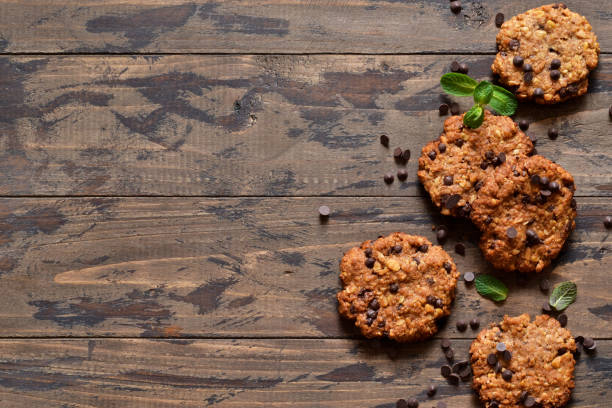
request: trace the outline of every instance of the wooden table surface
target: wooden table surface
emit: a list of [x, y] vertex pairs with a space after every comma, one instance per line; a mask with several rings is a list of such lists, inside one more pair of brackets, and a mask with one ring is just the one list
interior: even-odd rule
[[[452, 227], [446, 249], [453, 254], [461, 272], [493, 272], [477, 248], [477, 231], [468, 224], [439, 216], [416, 179], [417, 159], [422, 146], [442, 131], [440, 78], [453, 60], [468, 63], [472, 77], [488, 78], [495, 48], [495, 14], [501, 12], [509, 17], [541, 3], [534, 1], [464, 0], [462, 14], [451, 14], [447, 0], [251, 1], [88, 0], [0, 1], [0, 280], [0, 407], [394, 407], [396, 399], [416, 397], [428, 408], [443, 400], [451, 407], [478, 407], [467, 383], [452, 387], [440, 377], [440, 338], [451, 338], [457, 356], [465, 356], [476, 331], [457, 332], [455, 322], [479, 317], [482, 327], [506, 314], [537, 313], [547, 296], [538, 289], [539, 277], [522, 282], [512, 274], [501, 277], [511, 289], [508, 300], [495, 305], [460, 282], [453, 313], [434, 340], [407, 346], [365, 339], [337, 314], [338, 262], [344, 251], [360, 241], [399, 230], [434, 238], [431, 226], [444, 223]], [[538, 138], [537, 151], [567, 168], [577, 180], [578, 224], [561, 256], [545, 274], [553, 283], [571, 279], [578, 284], [578, 300], [567, 311], [572, 334], [596, 337], [598, 352], [580, 357], [571, 407], [604, 407], [612, 397], [612, 243], [601, 221], [612, 212], [612, 122], [607, 111], [612, 101], [612, 16], [609, 1], [567, 1], [569, 7], [589, 18], [603, 50], [587, 96], [555, 106], [521, 105], [515, 118], [531, 121], [528, 134]], [[406, 183], [383, 184], [383, 173], [397, 169], [390, 152], [378, 143], [379, 135], [388, 134], [392, 145], [412, 150]], [[329, 222], [321, 224], [316, 211], [321, 204], [333, 210]], [[455, 242], [466, 243], [465, 257], [452, 253]], [[439, 386], [436, 397], [427, 398], [425, 388], [432, 383]], [[550, 126], [560, 128], [557, 141], [545, 137]], [[465, 98], [458, 102], [466, 110], [471, 102]]]

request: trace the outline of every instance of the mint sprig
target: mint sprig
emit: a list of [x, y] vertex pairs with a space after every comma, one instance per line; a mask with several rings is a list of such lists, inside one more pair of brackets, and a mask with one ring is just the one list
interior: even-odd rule
[[499, 114], [507, 116], [514, 114], [518, 105], [516, 98], [512, 93], [501, 87], [494, 85], [487, 81], [478, 82], [465, 74], [455, 73], [446, 73], [441, 78], [440, 83], [444, 91], [450, 95], [459, 96], [473, 96], [475, 104], [464, 116], [463, 123], [470, 128], [478, 128], [482, 123], [484, 119], [484, 107], [489, 106]]
[[562, 311], [575, 301], [577, 294], [577, 289], [576, 284], [570, 281], [566, 281], [558, 284], [554, 288], [549, 298], [549, 304], [557, 311]]
[[498, 279], [490, 275], [478, 275], [475, 280], [475, 286], [478, 293], [483, 296], [491, 299], [497, 302], [503, 301], [507, 298], [508, 292], [508, 288]]

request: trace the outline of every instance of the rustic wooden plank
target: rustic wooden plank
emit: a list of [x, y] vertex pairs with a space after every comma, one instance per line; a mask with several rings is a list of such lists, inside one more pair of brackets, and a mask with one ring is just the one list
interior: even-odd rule
[[[394, 408], [396, 399], [415, 397], [428, 407], [444, 400], [449, 407], [480, 407], [467, 382], [453, 387], [441, 377], [439, 367], [445, 362], [438, 341], [399, 346], [373, 341], [343, 340], [195, 340], [63, 339], [59, 340], [0, 340], [0, 401], [7, 406], [52, 407], [122, 407], [129, 406], [182, 407], [288, 407], [356, 407]], [[576, 369], [576, 384], [571, 405], [577, 407], [601, 407], [601, 401], [612, 396], [612, 340], [598, 340], [596, 355], [581, 354]], [[467, 358], [470, 340], [457, 340], [452, 343], [458, 359]], [[425, 390], [432, 383], [439, 385], [435, 398], [427, 398]]]
[[[210, 2], [204, 1], [134, 0], [130, 1], [72, 0], [59, 3], [51, 1], [22, 1], [10, 0], [0, 3], [0, 32], [2, 36], [0, 46], [3, 52], [46, 53], [50, 52], [157, 53], [321, 53], [345, 53], [494, 52], [497, 29], [494, 23], [495, 13], [502, 12], [509, 17], [542, 4], [536, 0], [510, 1], [496, 0], [463, 2], [463, 12], [458, 15], [451, 14], [447, 0], [380, 1], [376, 0], [348, 1], [335, 0], [319, 1], [267, 1], [263, 0]], [[606, 2], [575, 0], [567, 3], [571, 8], [587, 17], [598, 34], [603, 51], [612, 51], [612, 28]]]
[[[448, 224], [452, 232], [445, 247], [453, 256], [461, 273], [491, 271], [476, 245], [477, 234], [472, 226], [440, 217], [425, 198], [324, 198], [124, 198], [0, 199], [0, 331], [10, 337], [39, 336], [248, 337], [360, 337], [351, 323], [337, 316], [335, 294], [339, 290], [338, 263], [344, 251], [363, 240], [399, 230], [434, 238], [433, 225]], [[567, 280], [575, 281], [580, 289], [577, 302], [568, 309], [570, 329], [593, 336], [612, 338], [612, 309], [607, 282], [612, 260], [609, 233], [602, 224], [604, 216], [610, 214], [610, 199], [579, 198], [577, 228], [552, 272], [544, 274], [554, 283]], [[538, 278], [531, 279], [523, 288], [512, 274], [502, 277], [512, 290], [504, 305], [494, 304], [460, 282], [452, 315], [441, 329], [441, 336], [463, 338], [475, 336], [473, 332], [458, 333], [454, 324], [478, 316], [484, 325], [508, 313], [538, 312], [547, 297], [538, 290]], [[323, 203], [333, 209], [329, 222], [321, 225], [316, 209]], [[453, 254], [454, 243], [462, 240], [467, 248], [465, 257]]]
[[[422, 195], [416, 179], [416, 157], [425, 143], [439, 135], [443, 120], [438, 113], [438, 105], [444, 100], [437, 82], [455, 56], [319, 56], [175, 56], [5, 57], [0, 60], [0, 80], [4, 90], [0, 110], [0, 192], [4, 195], [346, 195]], [[612, 127], [608, 112], [612, 89], [612, 56], [605, 56], [593, 79], [589, 95], [551, 108], [522, 104], [518, 116], [534, 121], [528, 133], [539, 136], [538, 151], [561, 164], [574, 174], [580, 195], [612, 195], [612, 182], [609, 137]], [[390, 152], [377, 142], [381, 133], [389, 134], [394, 145], [412, 149], [413, 158], [407, 166], [410, 176], [407, 183], [385, 186], [381, 175], [396, 168]], [[490, 73], [491, 56], [460, 56], [475, 77], [487, 77]], [[560, 127], [560, 136], [555, 142], [546, 138], [546, 129], [552, 125]], [[466, 110], [471, 104], [469, 98], [462, 98], [461, 105]]]

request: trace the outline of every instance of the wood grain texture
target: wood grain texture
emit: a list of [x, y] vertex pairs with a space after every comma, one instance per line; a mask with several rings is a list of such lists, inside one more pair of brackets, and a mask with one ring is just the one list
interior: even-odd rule
[[[351, 407], [394, 408], [396, 399], [413, 397], [421, 401], [421, 406], [430, 407], [443, 400], [450, 407], [465, 408], [479, 405], [467, 382], [456, 386], [448, 384], [440, 375], [440, 365], [446, 363], [438, 341], [399, 346], [379, 342], [351, 340], [175, 340], [112, 339], [78, 340], [15, 340], [0, 340], [0, 403], [7, 407], [20, 406], [52, 408], [59, 407], [207, 407]], [[612, 341], [599, 340], [595, 355], [581, 354], [576, 369], [576, 386], [569, 407], [602, 407], [601, 402], [612, 397]], [[469, 340], [456, 340], [452, 344], [458, 360], [468, 358]], [[429, 384], [436, 384], [439, 390], [434, 398], [428, 398], [425, 391]]]
[[[455, 56], [173, 56], [5, 57], [0, 60], [0, 79], [4, 93], [0, 106], [0, 195], [200, 195], [204, 196], [369, 195], [415, 196], [422, 194], [416, 181], [416, 159], [422, 146], [439, 135], [444, 118], [439, 117], [438, 106], [445, 99], [437, 82]], [[612, 89], [612, 56], [604, 56], [600, 67], [592, 76], [590, 94], [574, 101], [550, 107], [522, 104], [517, 116], [534, 122], [528, 133], [538, 137], [538, 152], [562, 164], [577, 179], [578, 195], [611, 196], [612, 190], [611, 160], [609, 142], [612, 126], [608, 113]], [[377, 142], [382, 133], [390, 135], [392, 145], [411, 149], [413, 157], [407, 166], [410, 176], [406, 183], [387, 186], [381, 181], [383, 173], [397, 169], [390, 152]], [[489, 77], [492, 55], [458, 57], [470, 66], [470, 73], [477, 78]], [[560, 128], [560, 137], [554, 142], [546, 137], [546, 129], [552, 125]], [[471, 106], [470, 98], [460, 98], [463, 110]]]
[[[0, 332], [10, 336], [268, 337], [360, 338], [352, 323], [338, 317], [335, 294], [340, 289], [338, 263], [344, 251], [366, 239], [400, 230], [434, 239], [433, 225], [448, 224], [452, 233], [445, 247], [456, 260], [460, 272], [492, 272], [476, 246], [477, 234], [470, 224], [442, 218], [425, 198], [214, 198], [135, 198], [0, 199], [0, 287]], [[612, 309], [607, 282], [612, 261], [609, 231], [603, 227], [603, 218], [610, 213], [609, 198], [579, 198], [577, 228], [551, 271], [542, 274], [554, 283], [571, 279], [578, 284], [578, 301], [568, 309], [569, 328], [582, 334], [602, 338], [612, 338]], [[460, 281], [451, 317], [441, 327], [441, 336], [459, 338], [474, 337], [474, 332], [457, 333], [455, 321], [479, 317], [483, 325], [505, 314], [538, 313], [547, 296], [538, 290], [539, 277], [534, 277], [521, 287], [514, 274], [501, 277], [510, 287], [510, 297], [501, 305], [480, 297], [473, 288]], [[329, 222], [321, 225], [316, 209], [323, 203], [333, 209]], [[467, 246], [465, 258], [453, 253], [454, 243], [460, 241]]]
[[[543, 1], [527, 0], [511, 2], [500, 0], [482, 0], [463, 1], [463, 11], [457, 16], [450, 12], [448, 0], [374, 0], [352, 1], [334, 0], [300, 1], [257, 0], [247, 1], [205, 1], [133, 0], [129, 1], [75, 0], [56, 2], [47, 0], [23, 2], [10, 0], [0, 3], [0, 48], [5, 52], [40, 53], [56, 52], [149, 53], [375, 53], [429, 53], [494, 52], [497, 30], [494, 23], [495, 14], [502, 12], [509, 18], [530, 8], [540, 6]], [[612, 29], [606, 2], [575, 0], [566, 2], [570, 7], [588, 18], [599, 38], [603, 51], [612, 51]]]

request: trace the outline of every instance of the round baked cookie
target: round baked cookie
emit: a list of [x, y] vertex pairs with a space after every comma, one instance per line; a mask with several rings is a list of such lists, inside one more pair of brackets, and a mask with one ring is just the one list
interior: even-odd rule
[[524, 159], [511, 159], [498, 168], [483, 185], [472, 205], [471, 219], [482, 232], [480, 246], [487, 260], [497, 268], [508, 271], [539, 272], [551, 262], [558, 254], [575, 225], [576, 205], [573, 195], [575, 188], [572, 176], [560, 166], [541, 156], [535, 155]]
[[347, 318], [355, 320], [355, 324], [367, 338], [385, 337], [401, 342], [411, 342], [425, 339], [437, 333], [436, 320], [449, 315], [459, 274], [453, 260], [441, 247], [432, 245], [430, 241], [423, 237], [397, 232], [373, 241], [365, 241], [360, 246], [352, 248], [345, 253], [340, 264], [340, 277], [344, 287], [337, 295], [340, 314]]
[[468, 216], [471, 209], [471, 203], [475, 199], [479, 189], [495, 168], [512, 156], [525, 156], [533, 150], [533, 143], [508, 116], [498, 116], [486, 111], [483, 123], [478, 129], [472, 129], [463, 125], [463, 115], [449, 117], [444, 123], [444, 130], [439, 139], [424, 146], [419, 161], [418, 176], [434, 203], [445, 215]]
[[574, 374], [575, 360], [573, 354], [576, 350], [575, 342], [568, 330], [562, 327], [556, 319], [546, 315], [539, 315], [531, 322], [528, 313], [515, 317], [504, 316], [502, 323], [491, 325], [488, 329], [482, 330], [470, 346], [471, 363], [473, 374], [473, 387], [486, 408], [515, 408], [530, 407], [551, 408], [560, 407], [567, 403], [574, 385]]
[[586, 18], [569, 10], [562, 2], [535, 8], [513, 17], [502, 25], [497, 37], [498, 52], [492, 66], [492, 71], [499, 76], [499, 81], [513, 90], [518, 98], [524, 100], [528, 99], [543, 104], [553, 104], [586, 93], [588, 86], [588, 74], [597, 66], [600, 49], [596, 36]]

